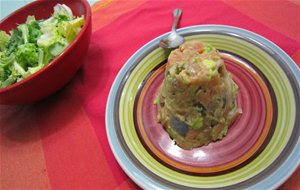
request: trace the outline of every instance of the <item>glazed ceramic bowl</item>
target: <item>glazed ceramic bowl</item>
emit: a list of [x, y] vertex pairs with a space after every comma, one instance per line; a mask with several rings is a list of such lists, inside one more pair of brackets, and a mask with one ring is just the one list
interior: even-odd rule
[[80, 32], [71, 44], [57, 57], [45, 67], [27, 78], [5, 88], [0, 89], [0, 103], [9, 105], [29, 103], [40, 100], [54, 93], [68, 83], [76, 73], [80, 67], [87, 52], [90, 40], [91, 32], [91, 11], [90, 6], [86, 0], [50, 0], [52, 1], [44, 0], [37, 0], [19, 9], [2, 20], [0, 24], [0, 30], [3, 30], [7, 32], [17, 27], [17, 23], [24, 23], [28, 15], [34, 15], [38, 19], [45, 19], [50, 17], [53, 11], [53, 7], [58, 3], [65, 4], [70, 7], [75, 16], [79, 16], [84, 15], [85, 23]]

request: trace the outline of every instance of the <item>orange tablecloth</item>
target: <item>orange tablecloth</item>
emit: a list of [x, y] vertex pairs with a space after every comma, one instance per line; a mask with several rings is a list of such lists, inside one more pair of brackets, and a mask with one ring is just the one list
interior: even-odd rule
[[[32, 104], [16, 106], [0, 106], [0, 166], [0, 189], [138, 189], [137, 185], [124, 173], [116, 161], [110, 149], [105, 129], [105, 113], [107, 97], [113, 81], [118, 72], [129, 57], [144, 44], [156, 37], [170, 30], [173, 8], [178, 7], [183, 8], [183, 16], [180, 23], [180, 27], [203, 24], [222, 24], [240, 27], [257, 33], [267, 38], [275, 43], [290, 55], [295, 62], [300, 66], [300, 1], [270, 0], [263, 1], [255, 0], [238, 1], [234, 0], [215, 0], [211, 1], [207, 0], [158, 1], [136, 0], [123, 1], [119, 0], [105, 0], [95, 4], [92, 8], [93, 14], [92, 20], [93, 32], [89, 51], [82, 68], [68, 85], [52, 96], [42, 101]], [[300, 189], [300, 168], [278, 189]]]

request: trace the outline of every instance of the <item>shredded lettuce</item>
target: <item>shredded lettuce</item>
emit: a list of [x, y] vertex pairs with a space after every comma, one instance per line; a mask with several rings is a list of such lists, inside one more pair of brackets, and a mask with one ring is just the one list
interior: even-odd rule
[[58, 4], [54, 7], [54, 11], [48, 19], [42, 20], [36, 20], [34, 16], [28, 16], [25, 23], [19, 25], [8, 34], [4, 31], [0, 31], [0, 88], [3, 88], [15, 83], [35, 73], [47, 65], [56, 57], [61, 54], [64, 50], [76, 37], [84, 24], [84, 16], [76, 17], [74, 16], [71, 9], [67, 6], [63, 4]]
[[8, 43], [10, 39], [10, 36], [3, 31], [0, 31], [0, 50], [3, 51], [5, 50]]

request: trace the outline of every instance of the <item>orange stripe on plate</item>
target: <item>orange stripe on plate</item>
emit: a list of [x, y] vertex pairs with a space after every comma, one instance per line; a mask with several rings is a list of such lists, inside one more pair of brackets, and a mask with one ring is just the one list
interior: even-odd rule
[[109, 167], [104, 153], [100, 147], [99, 142], [88, 118], [86, 114], [83, 110], [78, 100], [71, 95], [75, 92], [67, 92], [65, 88], [64, 90], [54, 96], [47, 102], [42, 102], [39, 106], [38, 115], [38, 120], [41, 127], [41, 133], [43, 140], [43, 144], [48, 173], [49, 178], [53, 189], [113, 189], [118, 186], [113, 176], [112, 172]]
[[98, 3], [95, 4], [92, 8], [93, 12], [92, 21], [93, 28], [92, 30], [94, 31], [112, 22], [120, 16], [125, 13], [139, 6], [145, 2], [147, 1], [145, 0], [137, 0], [133, 1], [129, 0], [130, 1], [118, 0], [106, 0], [106, 1]]
[[300, 29], [299, 25], [300, 21], [300, 3], [296, 4], [295, 2], [280, 0], [268, 0], [270, 1], [250, 0], [240, 1], [234, 0], [223, 0], [226, 4], [231, 6], [242, 13], [246, 15], [259, 22], [260, 22], [276, 31], [281, 33], [287, 36], [292, 39], [296, 40], [300, 43]]
[[0, 189], [51, 189], [47, 173], [42, 144], [40, 138], [39, 129], [35, 121], [35, 110], [33, 106], [0, 106], [0, 126], [1, 131], [0, 136]]

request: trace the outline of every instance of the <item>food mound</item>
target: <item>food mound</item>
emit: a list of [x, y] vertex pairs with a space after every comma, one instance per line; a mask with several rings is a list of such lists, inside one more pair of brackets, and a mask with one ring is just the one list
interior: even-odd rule
[[165, 129], [178, 146], [184, 149], [190, 149], [204, 145], [222, 138], [227, 134], [228, 128], [241, 112], [237, 105], [237, 93], [238, 87], [226, 69], [223, 61], [220, 56], [219, 52], [213, 47], [198, 41], [190, 41], [183, 44], [177, 49], [170, 53], [166, 66], [165, 77], [162, 85], [159, 90], [155, 103], [156, 103], [158, 112], [157, 118], [158, 122], [162, 124]]

